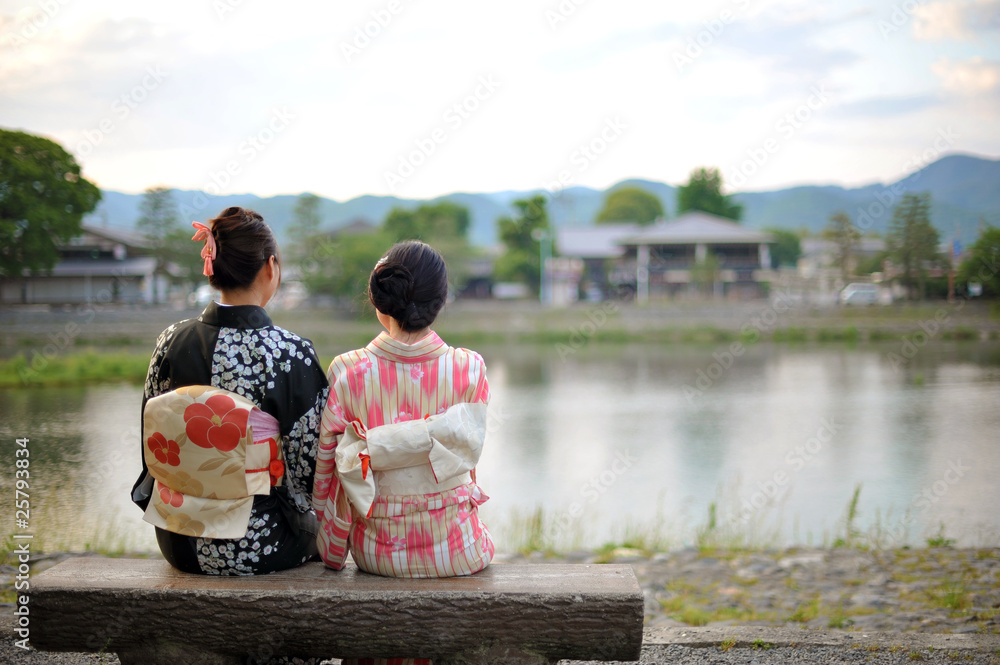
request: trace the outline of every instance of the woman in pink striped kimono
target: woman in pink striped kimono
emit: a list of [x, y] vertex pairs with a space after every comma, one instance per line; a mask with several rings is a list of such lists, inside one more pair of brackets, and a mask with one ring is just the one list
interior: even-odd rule
[[475, 468], [483, 442], [489, 389], [482, 357], [473, 351], [448, 346], [430, 327], [447, 298], [446, 265], [438, 252], [420, 241], [397, 243], [376, 265], [369, 279], [369, 297], [385, 330], [367, 346], [338, 356], [329, 367], [330, 393], [322, 417], [313, 500], [320, 520], [319, 550], [324, 561], [335, 570], [343, 567], [348, 549], [358, 567], [367, 572], [387, 576], [418, 578], [469, 575], [485, 568], [494, 556], [494, 542], [478, 515], [478, 506], [488, 498], [475, 483]]

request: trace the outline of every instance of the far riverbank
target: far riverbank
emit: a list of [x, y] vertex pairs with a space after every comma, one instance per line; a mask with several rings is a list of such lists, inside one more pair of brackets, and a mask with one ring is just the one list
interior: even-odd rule
[[[451, 344], [470, 348], [522, 346], [548, 347], [560, 359], [597, 347], [614, 347], [631, 344], [700, 348], [738, 353], [757, 344], [883, 346], [904, 361], [928, 344], [972, 342], [992, 344], [1000, 339], [1000, 306], [984, 302], [935, 302], [861, 308], [818, 308], [774, 298], [760, 301], [655, 303], [642, 308], [630, 302], [578, 303], [566, 308], [544, 308], [533, 302], [459, 301], [449, 305], [434, 328]], [[176, 321], [197, 316], [200, 310], [140, 307], [29, 307], [0, 307], [0, 388], [28, 385], [80, 385], [105, 382], [143, 380], [149, 356], [159, 332]], [[322, 361], [327, 362], [341, 352], [366, 345], [380, 328], [372, 316], [312, 307], [272, 311], [275, 323], [312, 340]]]
[[[1000, 304], [987, 301], [934, 301], [866, 307], [815, 307], [775, 296], [768, 300], [732, 301], [671, 301], [639, 306], [631, 302], [575, 303], [565, 308], [546, 308], [533, 301], [462, 300], [448, 304], [434, 327], [441, 335], [465, 342], [545, 342], [585, 338], [592, 341], [710, 343], [742, 337], [778, 341], [877, 341], [921, 330], [936, 339], [1000, 339]], [[64, 347], [110, 346], [118, 349], [135, 345], [151, 347], [160, 331], [176, 321], [197, 316], [201, 309], [177, 309], [169, 307], [95, 305], [91, 306], [7, 306], [0, 308], [0, 337], [4, 356], [48, 342]], [[276, 323], [313, 340], [322, 353], [328, 344], [335, 353], [369, 340], [379, 325], [360, 301], [354, 311], [314, 307], [268, 310]]]

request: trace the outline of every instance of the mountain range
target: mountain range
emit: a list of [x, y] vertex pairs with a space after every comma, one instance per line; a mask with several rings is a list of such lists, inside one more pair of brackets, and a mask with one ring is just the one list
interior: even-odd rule
[[[827, 185], [799, 186], [771, 191], [734, 193], [734, 199], [743, 205], [742, 224], [754, 228], [781, 228], [819, 233], [834, 212], [843, 210], [865, 232], [885, 233], [891, 219], [893, 207], [905, 193], [931, 192], [932, 199], [932, 220], [944, 239], [957, 237], [964, 245], [976, 240], [981, 222], [1000, 225], [1000, 161], [967, 154], [951, 154], [940, 158], [896, 182], [851, 188]], [[427, 201], [386, 196], [363, 195], [343, 202], [321, 197], [320, 213], [325, 229], [332, 230], [359, 220], [379, 224], [393, 207], [413, 208], [427, 202], [450, 201], [467, 207], [470, 212], [470, 242], [480, 247], [496, 244], [496, 220], [513, 213], [512, 202], [538, 193], [547, 197], [550, 218], [556, 227], [592, 226], [607, 193], [625, 186], [638, 186], [658, 196], [670, 218], [675, 215], [677, 187], [661, 182], [630, 178], [604, 190], [575, 186], [553, 193], [544, 190], [506, 191], [491, 193], [454, 193]], [[265, 198], [250, 194], [213, 195], [198, 191], [173, 190], [183, 220], [204, 220], [233, 205], [248, 207], [261, 213], [282, 241], [299, 195], [281, 195]], [[127, 229], [134, 228], [142, 196], [104, 189], [101, 205], [85, 219], [85, 223]]]

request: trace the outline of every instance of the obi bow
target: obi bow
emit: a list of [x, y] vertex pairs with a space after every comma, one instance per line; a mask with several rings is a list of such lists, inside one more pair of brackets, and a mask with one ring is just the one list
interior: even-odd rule
[[429, 465], [436, 484], [412, 488], [412, 494], [427, 494], [439, 491], [450, 481], [470, 471], [477, 465], [484, 444], [487, 406], [482, 403], [461, 403], [451, 407], [442, 413], [419, 420], [408, 421], [367, 429], [356, 421], [343, 434], [335, 452], [336, 469], [341, 485], [351, 503], [362, 515], [369, 515], [377, 492], [375, 476], [371, 471], [387, 471]]

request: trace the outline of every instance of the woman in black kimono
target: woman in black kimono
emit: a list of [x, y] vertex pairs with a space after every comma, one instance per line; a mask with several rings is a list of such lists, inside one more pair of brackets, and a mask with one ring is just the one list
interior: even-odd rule
[[[276, 238], [258, 213], [232, 206], [205, 225], [194, 223], [197, 239], [206, 241], [202, 254], [210, 284], [221, 292], [220, 302], [211, 302], [199, 317], [174, 324], [160, 334], [149, 367], [144, 393], [143, 410], [150, 399], [184, 386], [212, 386], [236, 393], [276, 420], [284, 468], [283, 482], [267, 495], [254, 497], [245, 536], [233, 539], [194, 537], [155, 527], [158, 546], [169, 564], [190, 573], [242, 575], [263, 574], [296, 566], [315, 556], [316, 518], [310, 507], [321, 413], [327, 399], [328, 384], [311, 342], [274, 325], [264, 309], [281, 282]], [[155, 483], [143, 458], [143, 470], [132, 490], [132, 500], [146, 511]]]

